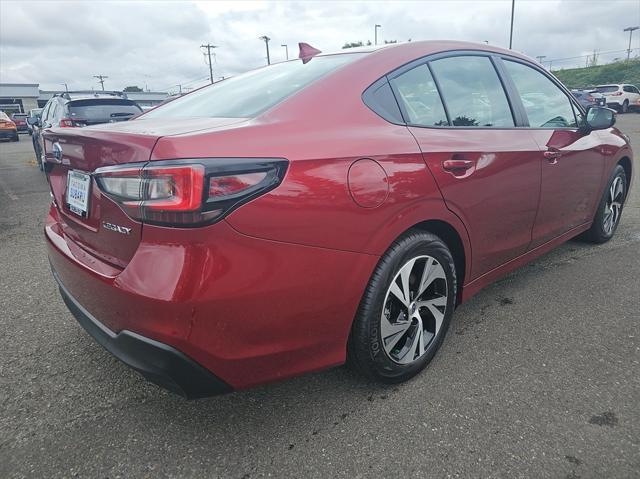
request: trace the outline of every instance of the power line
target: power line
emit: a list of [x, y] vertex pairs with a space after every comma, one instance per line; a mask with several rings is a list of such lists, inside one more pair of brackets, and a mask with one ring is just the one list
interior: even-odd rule
[[104, 87], [104, 80], [109, 78], [108, 76], [100, 75], [93, 75], [95, 76], [93, 77], [98, 79], [103, 91], [105, 90]]
[[[571, 60], [575, 60], [594, 56], [592, 53], [591, 54], [569, 57], [546, 60], [546, 62], [561, 62]], [[628, 51], [625, 49], [623, 50], [616, 50], [600, 52], [596, 52], [600, 55], [608, 55], [618, 53], [623, 53]], [[638, 48], [634, 48], [630, 50], [639, 50]]]

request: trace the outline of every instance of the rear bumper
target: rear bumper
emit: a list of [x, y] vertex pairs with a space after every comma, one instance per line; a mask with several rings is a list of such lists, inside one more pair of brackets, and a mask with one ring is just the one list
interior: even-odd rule
[[17, 130], [7, 129], [5, 130], [0, 130], [0, 139], [12, 139], [17, 138], [18, 134]]
[[149, 381], [183, 396], [188, 399], [193, 399], [231, 392], [232, 388], [203, 367], [173, 347], [130, 331], [124, 330], [114, 333], [95, 318], [74, 298], [62, 283], [57, 273], [52, 269], [54, 278], [58, 284], [63, 299], [69, 310], [84, 329], [102, 346], [121, 361], [139, 372]]
[[[208, 371], [235, 390], [278, 380], [344, 363], [346, 355], [346, 345], [352, 322], [369, 277], [378, 260], [377, 256], [258, 239], [239, 234], [224, 221], [198, 229], [175, 229], [145, 226], [137, 251], [124, 270], [117, 270], [89, 254], [66, 235], [56, 208], [52, 206], [45, 227], [49, 259], [60, 283], [64, 285], [63, 296], [73, 297], [71, 312], [83, 311], [98, 325], [104, 339], [97, 338], [106, 348], [150, 378], [156, 371], [131, 360], [132, 354], [110, 349], [134, 337], [146, 339], [179, 352]], [[166, 376], [183, 391], [188, 388], [174, 379], [173, 369], [159, 368], [166, 388]]]

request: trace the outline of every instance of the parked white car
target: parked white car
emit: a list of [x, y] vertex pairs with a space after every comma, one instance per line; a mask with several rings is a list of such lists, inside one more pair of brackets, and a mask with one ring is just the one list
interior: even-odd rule
[[628, 84], [612, 84], [610, 85], [605, 85], [597, 86], [596, 90], [604, 95], [606, 99], [607, 106], [615, 109], [622, 113], [626, 113], [630, 109], [640, 109], [640, 92], [636, 86]]

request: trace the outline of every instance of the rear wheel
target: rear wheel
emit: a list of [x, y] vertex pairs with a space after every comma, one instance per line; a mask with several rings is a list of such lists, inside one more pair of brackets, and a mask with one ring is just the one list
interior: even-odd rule
[[16, 135], [13, 139], [14, 142], [18, 142], [19, 140], [19, 134], [16, 134]]
[[629, 108], [629, 102], [628, 100], [624, 100], [624, 101], [621, 108], [621, 112], [623, 113], [627, 113]]
[[616, 165], [609, 179], [609, 181], [600, 202], [591, 228], [581, 237], [585, 240], [596, 243], [603, 243], [609, 241], [614, 235], [619, 223], [621, 217], [627, 190], [627, 180], [625, 172], [621, 165]]
[[455, 266], [451, 253], [442, 240], [433, 234], [415, 231], [403, 236], [393, 244], [380, 261], [368, 285], [353, 325], [348, 348], [350, 362], [366, 376], [382, 382], [393, 383], [405, 381], [421, 371], [432, 359], [442, 343], [452, 317], [457, 290]]

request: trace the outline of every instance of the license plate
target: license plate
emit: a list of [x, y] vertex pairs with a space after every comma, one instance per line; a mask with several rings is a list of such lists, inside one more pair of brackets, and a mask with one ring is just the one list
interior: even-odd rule
[[90, 175], [77, 171], [72, 170], [68, 172], [67, 187], [67, 205], [70, 211], [82, 217], [88, 217], [88, 212], [89, 194], [91, 182]]

